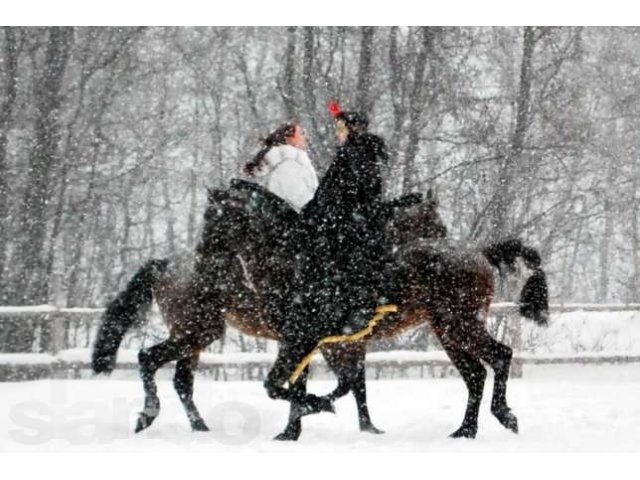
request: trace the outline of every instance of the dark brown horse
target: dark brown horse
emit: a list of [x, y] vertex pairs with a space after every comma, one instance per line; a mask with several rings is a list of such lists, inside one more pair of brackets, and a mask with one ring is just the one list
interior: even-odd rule
[[[93, 363], [96, 372], [113, 370], [117, 348], [126, 330], [138, 320], [140, 314], [155, 294], [165, 319], [171, 326], [170, 339], [140, 352], [141, 373], [146, 395], [144, 409], [138, 420], [136, 431], [146, 428], [158, 416], [159, 406], [154, 376], [160, 365], [178, 359], [174, 383], [194, 429], [207, 429], [192, 401], [193, 371], [200, 351], [223, 333], [225, 321], [248, 334], [277, 339], [290, 349], [290, 340], [283, 337], [283, 328], [288, 318], [288, 309], [296, 300], [295, 236], [295, 223], [292, 212], [264, 193], [238, 187], [227, 192], [213, 192], [205, 216], [205, 226], [192, 273], [177, 283], [166, 261], [150, 261], [131, 281], [125, 291], [109, 305], [95, 345]], [[487, 259], [497, 266], [502, 261], [511, 262], [518, 256], [525, 257], [540, 278], [539, 259], [518, 242], [496, 246], [481, 253], [469, 255], [427, 242], [426, 238], [443, 237], [445, 231], [435, 209], [435, 202], [427, 201], [396, 223], [395, 234], [401, 245], [395, 256], [396, 264], [390, 273], [406, 287], [401, 314], [380, 323], [375, 335], [391, 335], [429, 320], [469, 387], [470, 397], [465, 422], [455, 435], [474, 436], [485, 370], [465, 348], [468, 335], [472, 351], [479, 337], [486, 343], [479, 351], [486, 359], [491, 356], [497, 379], [492, 410], [502, 423], [515, 431], [518, 425], [506, 406], [505, 394], [510, 355], [509, 348], [484, 337], [483, 324], [493, 290], [493, 277]], [[323, 347], [322, 353], [339, 378], [337, 389], [325, 398], [305, 394], [306, 373], [280, 396], [292, 401], [289, 423], [279, 439], [298, 439], [302, 414], [331, 409], [333, 399], [352, 391], [357, 401], [361, 430], [376, 431], [367, 412], [364, 378], [365, 342]], [[459, 300], [449, 312], [433, 307], [435, 299], [442, 298], [451, 303], [451, 294], [437, 276], [445, 266], [463, 289], [454, 294]], [[540, 282], [523, 290], [523, 303], [537, 319], [544, 319], [545, 308], [532, 293]], [[281, 350], [275, 372], [285, 366], [282, 384], [297, 361], [282, 355]], [[452, 327], [450, 319], [465, 316], [473, 331]], [[467, 310], [478, 306], [483, 318], [470, 322]], [[275, 385], [272, 374], [267, 385]], [[474, 301], [466, 299], [467, 294], [473, 294]]]
[[[521, 313], [542, 325], [548, 322], [547, 288], [544, 274], [540, 268], [540, 259], [535, 251], [523, 246], [517, 239], [493, 245], [483, 251], [467, 251], [445, 245], [426, 244], [404, 249], [397, 253], [393, 274], [402, 292], [397, 314], [389, 314], [377, 324], [369, 338], [387, 337], [424, 322], [428, 322], [450, 359], [461, 375], [468, 389], [469, 397], [462, 425], [450, 436], [474, 438], [477, 432], [478, 414], [487, 371], [480, 361], [488, 363], [495, 373], [491, 412], [505, 428], [517, 433], [518, 424], [506, 401], [506, 389], [512, 355], [512, 349], [492, 338], [485, 327], [494, 290], [494, 280], [490, 262], [494, 261], [496, 266], [510, 258], [521, 257], [534, 271], [521, 292]], [[298, 335], [305, 330], [296, 326], [289, 328], [298, 334], [282, 338], [277, 359], [264, 385], [271, 398], [288, 400], [307, 414], [329, 410], [326, 401], [319, 401], [315, 398], [300, 398], [294, 392], [281, 386], [291, 377], [297, 365], [301, 363], [324, 337], [341, 336], [341, 331], [316, 328], [311, 335], [304, 336]]]
[[[449, 243], [428, 241], [410, 236], [394, 249], [393, 260], [384, 272], [401, 293], [397, 314], [389, 315], [379, 323], [369, 338], [395, 335], [403, 330], [428, 322], [454, 365], [460, 372], [469, 392], [468, 404], [462, 424], [451, 436], [456, 437], [476, 437], [478, 412], [487, 372], [481, 362], [486, 361], [496, 373], [491, 410], [502, 425], [514, 432], [518, 430], [517, 420], [506, 403], [506, 389], [512, 355], [512, 349], [489, 336], [486, 325], [495, 288], [492, 265], [499, 268], [505, 265], [511, 270], [516, 259], [521, 258], [532, 272], [521, 292], [520, 312], [542, 326], [548, 322], [548, 296], [546, 280], [538, 253], [517, 240], [509, 240], [480, 249], [464, 249]], [[295, 388], [284, 388], [284, 384], [291, 379], [296, 368], [316, 347], [323, 338], [344, 335], [341, 326], [327, 321], [329, 309], [341, 307], [328, 301], [325, 306], [311, 318], [292, 313], [288, 308], [297, 308], [296, 297], [301, 290], [295, 287], [287, 290], [279, 305], [281, 323], [278, 357], [264, 384], [270, 397], [291, 401], [293, 416], [332, 410], [331, 398], [306, 395]], [[207, 222], [200, 251], [203, 266], [213, 259], [218, 248], [209, 249], [209, 245], [219, 245], [220, 224], [226, 229], [236, 228], [234, 249], [242, 254], [260, 278], [269, 278], [269, 272], [282, 266], [283, 256], [278, 254], [277, 244], [283, 241], [278, 234], [268, 240], [261, 219], [270, 217], [259, 212], [259, 208], [245, 209], [250, 197], [239, 201], [231, 198], [226, 207], [217, 211], [216, 222]], [[276, 264], [269, 265], [253, 248], [261, 240], [266, 248], [259, 253], [271, 251]]]
[[[200, 352], [223, 335], [226, 323], [248, 335], [280, 341], [284, 319], [282, 309], [292, 288], [295, 275], [295, 248], [289, 241], [295, 230], [296, 214], [276, 197], [242, 183], [230, 192], [210, 191], [210, 205], [206, 211], [203, 239], [198, 248], [198, 259], [150, 260], [134, 276], [123, 291], [107, 307], [93, 348], [92, 367], [95, 373], [110, 373], [115, 367], [117, 350], [126, 332], [135, 325], [142, 323], [153, 299], [157, 302], [163, 319], [171, 333], [166, 341], [141, 351], [139, 355], [140, 367], [145, 393], [145, 405], [137, 421], [136, 432], [146, 429], [159, 414], [160, 403], [154, 377], [157, 370], [166, 363], [177, 359], [174, 386], [184, 407], [193, 430], [208, 430], [193, 401], [193, 372], [198, 363]], [[330, 402], [352, 391], [356, 401], [360, 430], [374, 433], [383, 433], [372, 424], [366, 401], [365, 366], [366, 342], [355, 342], [322, 348], [322, 353], [328, 365], [338, 378], [338, 386], [327, 398]], [[446, 230], [437, 212], [437, 200], [430, 196], [427, 200], [399, 214], [392, 228], [396, 239], [404, 242], [409, 237], [439, 238], [446, 236]], [[276, 439], [296, 440], [301, 432], [301, 414], [292, 407], [288, 425]], [[302, 396], [306, 392], [306, 373], [295, 383], [295, 391]], [[389, 209], [417, 202], [417, 198], [405, 197], [405, 201], [389, 205]]]

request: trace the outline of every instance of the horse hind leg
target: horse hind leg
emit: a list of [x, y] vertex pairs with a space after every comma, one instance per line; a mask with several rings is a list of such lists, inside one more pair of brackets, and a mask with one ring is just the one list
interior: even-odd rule
[[459, 429], [449, 435], [453, 438], [475, 438], [477, 433], [479, 409], [482, 397], [486, 375], [486, 370], [479, 360], [463, 350], [458, 348], [445, 347], [446, 351], [453, 363], [460, 373], [468, 389], [468, 400], [463, 422]]
[[486, 334], [485, 339], [485, 345], [482, 350], [481, 358], [489, 364], [494, 371], [494, 385], [491, 406], [491, 412], [504, 427], [518, 434], [518, 422], [516, 417], [511, 411], [507, 404], [506, 397], [506, 390], [512, 356], [512, 349], [506, 345], [502, 344]]
[[365, 366], [366, 344], [361, 345], [349, 344], [341, 345], [324, 349], [322, 353], [329, 366], [338, 378], [338, 385], [335, 390], [327, 396], [332, 401], [345, 395], [350, 392], [353, 393], [356, 403], [358, 414], [359, 427], [361, 431], [377, 434], [381, 434], [385, 432], [377, 428], [372, 422], [368, 408], [366, 390], [366, 373]]
[[199, 352], [189, 357], [178, 360], [173, 381], [174, 387], [183, 405], [193, 431], [210, 431], [200, 414], [193, 400], [194, 369], [196, 368], [199, 357]]
[[157, 392], [157, 385], [155, 379], [155, 375], [158, 369], [168, 362], [188, 355], [188, 346], [184, 345], [176, 340], [170, 339], [147, 349], [141, 349], [138, 356], [140, 368], [140, 373], [143, 384], [145, 395], [144, 407], [138, 418], [135, 429], [135, 434], [148, 428], [159, 415], [160, 407], [160, 402]]
[[356, 369], [357, 369], [351, 390], [355, 398], [358, 411], [359, 427], [361, 431], [376, 434], [382, 434], [386, 432], [376, 427], [372, 422], [368, 408], [366, 392], [366, 374], [364, 362], [358, 362]]

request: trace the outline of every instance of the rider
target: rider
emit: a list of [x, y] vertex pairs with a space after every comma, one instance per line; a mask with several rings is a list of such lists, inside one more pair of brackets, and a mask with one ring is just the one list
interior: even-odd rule
[[334, 115], [336, 131], [339, 143], [334, 159], [312, 200], [302, 210], [301, 215], [304, 223], [311, 229], [306, 250], [307, 256], [303, 274], [312, 310], [323, 312], [322, 316], [329, 316], [332, 326], [345, 334], [364, 327], [373, 314], [376, 305], [386, 303], [384, 288], [384, 262], [386, 258], [386, 243], [383, 231], [385, 218], [382, 207], [382, 192], [381, 163], [388, 161], [388, 155], [385, 143], [381, 138], [367, 131], [369, 122], [364, 114], [353, 111], [342, 111], [335, 102], [329, 107]]
[[245, 172], [259, 184], [286, 201], [298, 212], [313, 197], [318, 185], [318, 180], [316, 172], [306, 152], [307, 140], [304, 131], [297, 122], [288, 122], [283, 124], [261, 141], [263, 147], [250, 162], [245, 165]]
[[282, 385], [288, 380], [298, 364], [311, 354], [319, 341], [328, 336], [352, 333], [366, 327], [374, 314], [376, 305], [388, 302], [380, 296], [389, 291], [384, 276], [384, 265], [387, 259], [386, 241], [383, 226], [387, 216], [382, 201], [381, 163], [387, 161], [388, 156], [384, 141], [379, 137], [368, 132], [368, 119], [362, 113], [343, 111], [334, 103], [330, 107], [335, 119], [336, 132], [340, 145], [337, 149], [334, 160], [322, 180], [313, 198], [305, 205], [300, 214], [302, 227], [302, 269], [299, 287], [287, 307], [286, 322], [282, 328], [278, 356], [265, 381], [265, 387], [270, 397], [289, 399], [300, 410], [297, 415], [331, 409], [330, 400], [307, 395], [300, 391], [284, 389]]

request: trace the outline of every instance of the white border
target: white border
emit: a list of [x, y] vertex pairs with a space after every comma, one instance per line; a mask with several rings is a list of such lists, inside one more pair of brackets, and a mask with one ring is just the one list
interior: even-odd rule
[[638, 7], [628, 0], [609, 0], [605, 2], [565, 0], [405, 0], [318, 0], [311, 2], [307, 0], [185, 0], [176, 1], [108, 0], [21, 0], [3, 2], [1, 23], [5, 25], [288, 25], [421, 25], [632, 25], [640, 22]]

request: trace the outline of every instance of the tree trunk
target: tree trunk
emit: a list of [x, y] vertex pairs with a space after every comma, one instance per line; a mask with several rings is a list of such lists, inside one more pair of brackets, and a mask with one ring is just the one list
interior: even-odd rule
[[321, 136], [316, 117], [316, 108], [317, 104], [315, 88], [315, 32], [314, 27], [304, 27], [304, 39], [303, 43], [304, 47], [302, 83], [304, 95], [304, 114], [308, 125], [310, 125], [315, 138], [321, 138]]
[[525, 27], [523, 37], [523, 51], [521, 63], [519, 85], [516, 103], [516, 112], [515, 127], [510, 142], [510, 147], [503, 160], [492, 200], [489, 216], [490, 228], [489, 234], [494, 242], [508, 236], [510, 228], [509, 211], [512, 205], [514, 194], [513, 188], [514, 176], [524, 148], [526, 135], [529, 123], [531, 91], [533, 53], [536, 40], [534, 27]]
[[28, 178], [19, 218], [17, 259], [16, 266], [19, 273], [14, 284], [14, 301], [20, 304], [38, 304], [46, 301], [48, 294], [48, 282], [44, 255], [47, 231], [47, 208], [50, 198], [50, 175], [58, 162], [58, 145], [60, 138], [60, 109], [62, 101], [62, 82], [70, 54], [74, 31], [72, 27], [52, 27], [49, 29], [43, 69], [38, 79], [35, 94], [36, 111], [34, 144], [30, 153]]
[[295, 78], [296, 64], [295, 59], [296, 49], [296, 26], [291, 26], [287, 28], [287, 42], [284, 63], [284, 72], [282, 84], [280, 86], [281, 95], [288, 120], [297, 118], [299, 109], [296, 101], [295, 88]]
[[599, 247], [599, 260], [598, 301], [604, 302], [608, 301], [609, 291], [610, 257], [611, 244], [614, 233], [615, 203], [610, 195], [619, 195], [616, 191], [617, 175], [618, 175], [616, 165], [618, 154], [616, 147], [622, 138], [614, 121], [611, 129], [610, 138], [612, 141], [612, 156], [606, 159], [607, 168], [604, 192], [603, 209], [603, 216], [604, 226]]
[[371, 90], [373, 71], [373, 44], [375, 31], [375, 27], [361, 27], [362, 36], [361, 42], [359, 66], [356, 91], [356, 107], [359, 111], [368, 115], [372, 112], [373, 100], [371, 94]]
[[119, 234], [119, 245], [120, 271], [117, 276], [115, 282], [115, 288], [121, 288], [124, 280], [124, 276], [128, 271], [130, 264], [130, 253], [132, 249], [131, 243], [131, 231], [133, 227], [133, 221], [131, 211], [130, 200], [133, 190], [134, 179], [130, 178], [126, 178], [124, 188], [122, 193], [123, 203], [120, 207], [123, 217], [123, 225], [116, 227]]
[[78, 205], [72, 205], [74, 220], [77, 225], [77, 231], [73, 237], [71, 249], [71, 261], [66, 272], [65, 278], [67, 289], [67, 306], [72, 307], [81, 306], [78, 302], [81, 297], [79, 290], [79, 282], [82, 260], [84, 252], [85, 237], [90, 229], [86, 222], [89, 209], [94, 205], [96, 165], [98, 156], [94, 156], [88, 185], [86, 195], [82, 202]]
[[425, 74], [425, 70], [428, 63], [433, 60], [433, 54], [435, 32], [433, 27], [420, 27], [420, 36], [421, 44], [418, 56], [416, 59], [412, 90], [410, 95], [409, 112], [410, 121], [408, 128], [408, 141], [405, 153], [405, 169], [403, 177], [403, 192], [411, 191], [416, 178], [415, 171], [415, 159], [419, 150], [420, 136], [422, 129], [422, 117], [425, 106], [426, 95], [424, 94]]
[[630, 293], [627, 299], [628, 303], [637, 303], [640, 299], [640, 226], [638, 220], [638, 184], [640, 181], [640, 166], [637, 156], [633, 158], [632, 177], [632, 183], [631, 202], [632, 208], [629, 209], [630, 214], [631, 232], [632, 236], [631, 241], [632, 257], [633, 267], [631, 280], [629, 289]]
[[176, 219], [172, 208], [171, 195], [169, 187], [169, 182], [168, 178], [163, 180], [162, 192], [164, 204], [164, 213], [166, 220], [166, 240], [165, 255], [170, 256], [176, 253], [177, 247], [177, 237], [175, 231], [175, 227]]
[[18, 61], [19, 53], [15, 27], [3, 27], [4, 35], [2, 65], [0, 72], [0, 81], [4, 87], [2, 96], [3, 100], [0, 109], [0, 305], [6, 301], [4, 296], [6, 275], [5, 276], [7, 250], [9, 239], [9, 226], [8, 210], [9, 194], [7, 156], [7, 150], [8, 134], [12, 125], [14, 109], [17, 98], [18, 74]]
[[[17, 227], [17, 246], [13, 263], [16, 275], [9, 290], [11, 304], [25, 305], [45, 303], [48, 297], [49, 280], [46, 274], [46, 264], [45, 247], [47, 239], [47, 208], [50, 198], [50, 175], [58, 162], [58, 145], [60, 138], [60, 122], [59, 117], [62, 100], [61, 89], [73, 39], [73, 27], [51, 27], [48, 31], [43, 67], [36, 81], [35, 96], [35, 108], [36, 112], [34, 142], [29, 158], [29, 169]], [[5, 351], [22, 352], [31, 350], [34, 343], [35, 324], [21, 323], [7, 326]]]
[[398, 27], [391, 27], [389, 43], [389, 64], [390, 80], [389, 85], [394, 118], [393, 129], [390, 142], [390, 152], [392, 159], [396, 158], [400, 148], [400, 142], [402, 129], [406, 115], [406, 109], [402, 101], [401, 88], [403, 80], [403, 65], [399, 55], [398, 42]]
[[610, 253], [611, 237], [613, 234], [613, 217], [612, 204], [611, 200], [607, 198], [604, 203], [604, 229], [599, 247], [599, 266], [600, 268], [598, 284], [598, 301], [605, 303], [608, 299], [609, 277], [610, 266], [609, 261]]

